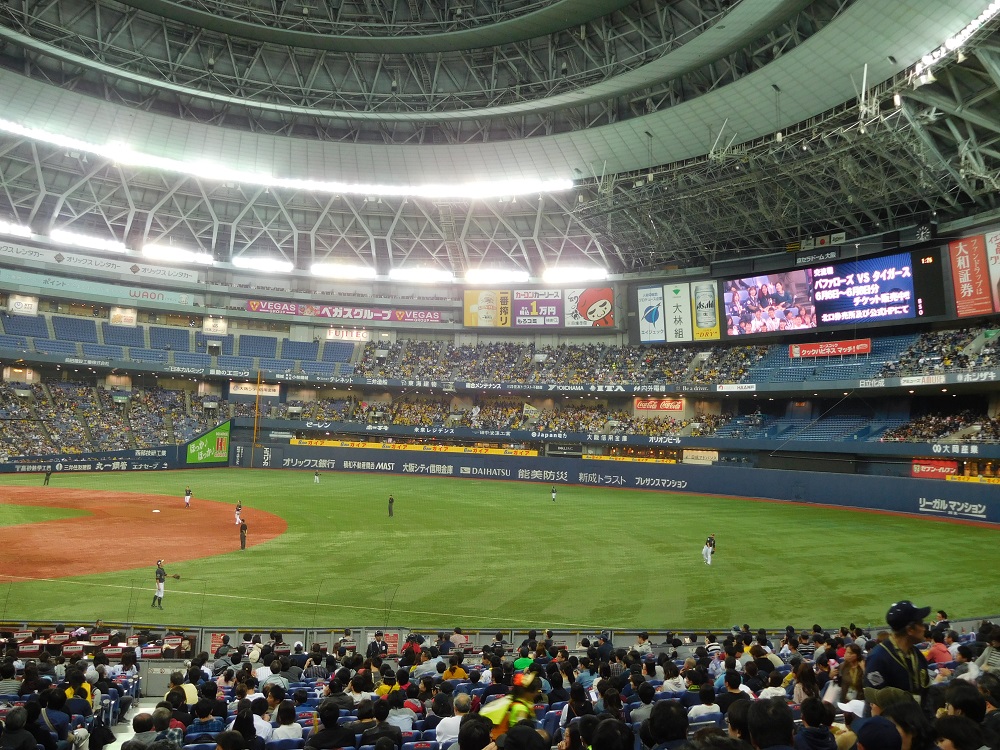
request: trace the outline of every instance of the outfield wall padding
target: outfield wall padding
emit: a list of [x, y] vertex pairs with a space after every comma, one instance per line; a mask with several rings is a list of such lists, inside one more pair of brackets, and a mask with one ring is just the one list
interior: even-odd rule
[[566, 458], [526, 457], [399, 450], [357, 449], [282, 445], [263, 447], [235, 442], [231, 455], [232, 466], [277, 469], [354, 471], [411, 476], [432, 476], [513, 481], [711, 494], [790, 501], [912, 514], [979, 522], [1000, 523], [1000, 494], [996, 485], [903, 477], [887, 477], [734, 467], [718, 465], [706, 466]]

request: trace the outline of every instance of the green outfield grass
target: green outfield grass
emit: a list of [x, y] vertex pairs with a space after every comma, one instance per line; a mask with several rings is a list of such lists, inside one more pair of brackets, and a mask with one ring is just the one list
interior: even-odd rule
[[[168, 582], [165, 612], [150, 613], [153, 556], [136, 560], [136, 570], [45, 582], [0, 583], [0, 620], [155, 622], [258, 627], [334, 627], [366, 624], [428, 627], [503, 628], [545, 626], [590, 632], [598, 627], [666, 629], [721, 628], [744, 622], [760, 627], [880, 623], [890, 602], [904, 598], [945, 609], [955, 618], [996, 613], [995, 590], [980, 583], [992, 579], [999, 561], [996, 530], [909, 517], [778, 503], [661, 492], [562, 487], [554, 504], [546, 484], [328, 473], [314, 486], [311, 472], [220, 469], [179, 472], [54, 476], [53, 486], [164, 494], [178, 500], [185, 483], [193, 486], [196, 502], [209, 499], [266, 510], [287, 520], [288, 533], [254, 549], [169, 565], [184, 580]], [[112, 528], [89, 549], [66, 551], [53, 539], [52, 555], [61, 556], [93, 555], [127, 537], [128, 528]], [[711, 568], [702, 564], [701, 547], [709, 531], [717, 534], [718, 552]], [[0, 476], [0, 486], [41, 484], [41, 476]], [[41, 508], [17, 508], [18, 522], [42, 520]], [[391, 492], [396, 496], [395, 519], [387, 518], [386, 499]], [[0, 523], [11, 523], [11, 509], [0, 505]]]

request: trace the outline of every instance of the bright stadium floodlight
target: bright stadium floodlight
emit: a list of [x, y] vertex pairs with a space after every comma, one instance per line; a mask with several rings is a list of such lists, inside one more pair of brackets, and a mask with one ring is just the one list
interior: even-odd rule
[[160, 245], [153, 243], [144, 246], [142, 250], [143, 256], [168, 262], [187, 263], [195, 263], [209, 265], [214, 263], [214, 259], [210, 254], [198, 252], [172, 246]]
[[530, 277], [529, 273], [521, 270], [489, 269], [470, 269], [465, 275], [464, 279], [465, 283], [481, 285], [485, 284], [508, 283], [523, 283], [528, 281]]
[[372, 184], [339, 182], [291, 177], [279, 177], [235, 168], [202, 160], [188, 161], [134, 151], [128, 144], [109, 140], [103, 144], [85, 141], [0, 118], [0, 131], [70, 150], [93, 154], [107, 159], [119, 165], [145, 169], [154, 169], [195, 176], [219, 182], [229, 182], [329, 194], [373, 196], [478, 199], [542, 194], [565, 191], [574, 188], [573, 179], [558, 177], [547, 179], [536, 178], [473, 182], [433, 183], [410, 185]]
[[121, 253], [127, 252], [128, 248], [122, 243], [115, 240], [110, 240], [58, 229], [50, 231], [49, 237], [52, 241], [61, 244], [90, 249]]
[[608, 277], [608, 273], [606, 269], [594, 267], [551, 267], [544, 272], [542, 277], [544, 282], [549, 283], [574, 283], [596, 281], [605, 281]]
[[271, 273], [288, 273], [292, 271], [294, 266], [291, 262], [276, 259], [259, 257], [251, 258], [236, 257], [232, 259], [232, 265], [238, 268], [261, 271]]
[[454, 277], [452, 273], [443, 270], [431, 268], [396, 268], [389, 271], [389, 277], [392, 281], [419, 283], [425, 284], [436, 283], [448, 284], [454, 282]]
[[0, 234], [26, 238], [31, 236], [32, 232], [30, 227], [5, 221], [0, 220]]
[[314, 263], [310, 269], [312, 275], [328, 278], [349, 280], [352, 279], [374, 279], [377, 275], [377, 271], [373, 268], [367, 266], [341, 263]]

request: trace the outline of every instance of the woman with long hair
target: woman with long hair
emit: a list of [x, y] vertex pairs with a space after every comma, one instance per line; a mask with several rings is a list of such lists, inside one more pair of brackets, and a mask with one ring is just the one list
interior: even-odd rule
[[593, 706], [587, 695], [587, 691], [580, 682], [574, 682], [570, 689], [570, 696], [566, 706], [563, 709], [560, 719], [560, 727], [564, 727], [568, 724], [575, 718], [586, 715], [593, 715], [594, 711]]
[[820, 697], [820, 690], [816, 674], [811, 663], [802, 662], [796, 671], [795, 676], [795, 684], [793, 692], [793, 703], [800, 704], [808, 697]]

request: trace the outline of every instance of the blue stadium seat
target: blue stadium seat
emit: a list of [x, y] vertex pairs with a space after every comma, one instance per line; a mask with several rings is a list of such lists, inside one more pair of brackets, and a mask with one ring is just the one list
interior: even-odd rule
[[299, 750], [304, 747], [305, 740], [301, 738], [297, 739], [288, 739], [272, 740], [265, 743], [265, 750]]
[[205, 334], [200, 331], [196, 331], [195, 336], [195, 352], [208, 353], [207, 348], [207, 344], [209, 341], [221, 343], [221, 355], [232, 356], [234, 351], [234, 338], [232, 334], [223, 335], [209, 334]]
[[319, 341], [313, 341], [304, 342], [300, 341], [292, 341], [286, 338], [281, 340], [281, 357], [286, 359], [301, 360], [310, 360], [314, 361], [318, 359]]
[[45, 317], [33, 316], [11, 315], [4, 314], [0, 319], [2, 319], [5, 333], [12, 335], [17, 335], [35, 338], [49, 338], [49, 332]]
[[121, 360], [124, 359], [122, 347], [84, 343], [82, 345], [83, 355], [86, 357]]
[[46, 354], [53, 354], [74, 356], [79, 354], [77, 342], [61, 340], [37, 339], [34, 342], [36, 352]]
[[[0, 335], [0, 348], [24, 351], [28, 349], [27, 339], [22, 336], [4, 335]], [[332, 373], [332, 365], [331, 367], [331, 375]]]
[[277, 339], [269, 336], [260, 336], [249, 334], [244, 334], [239, 337], [239, 355], [245, 357], [276, 358]]
[[133, 327], [127, 326], [115, 326], [106, 321], [102, 322], [102, 332], [105, 344], [110, 345], [145, 348], [145, 328], [138, 326]]
[[164, 350], [159, 350], [136, 348], [129, 348], [129, 359], [139, 362], [158, 363], [167, 363], [167, 352]]
[[52, 321], [55, 338], [68, 341], [92, 343], [98, 343], [97, 332], [95, 321], [91, 318], [52, 316]]
[[353, 356], [354, 350], [354, 344], [345, 342], [327, 341], [324, 346], [322, 360], [328, 362], [349, 362]]
[[155, 326], [149, 328], [150, 349], [167, 349], [185, 352], [190, 350], [190, 333], [188, 329], [174, 328]]

